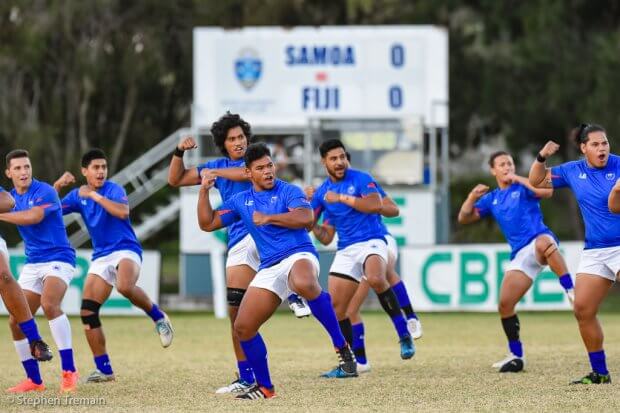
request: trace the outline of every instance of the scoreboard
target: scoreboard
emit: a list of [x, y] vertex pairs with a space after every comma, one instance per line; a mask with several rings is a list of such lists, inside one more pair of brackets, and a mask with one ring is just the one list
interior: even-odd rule
[[195, 28], [194, 33], [194, 86], [193, 127], [206, 128], [227, 110], [240, 114], [254, 126], [305, 126], [310, 118], [398, 118], [410, 116], [420, 117], [427, 126], [444, 127], [448, 125], [448, 36], [445, 29], [434, 26], [352, 26], [348, 27], [299, 27], [291, 29], [275, 27], [255, 27], [232, 30], [217, 28]]

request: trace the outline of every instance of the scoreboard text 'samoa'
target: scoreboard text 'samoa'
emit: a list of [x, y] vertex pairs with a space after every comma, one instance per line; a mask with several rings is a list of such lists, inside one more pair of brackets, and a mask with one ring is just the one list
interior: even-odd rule
[[247, 28], [236, 30], [225, 30], [218, 28], [195, 28], [194, 33], [194, 94], [193, 125], [199, 128], [207, 127], [227, 110], [241, 114], [255, 126], [306, 125], [309, 118], [379, 118], [413, 116], [422, 118], [425, 124], [440, 127], [448, 125], [448, 37], [445, 29], [434, 26], [349, 26], [351, 27]]

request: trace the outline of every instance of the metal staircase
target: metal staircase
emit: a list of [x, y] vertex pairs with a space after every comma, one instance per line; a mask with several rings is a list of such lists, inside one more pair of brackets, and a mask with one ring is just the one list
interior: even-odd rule
[[[168, 166], [163, 167], [159, 164], [173, 152], [181, 137], [190, 135], [192, 130], [188, 128], [182, 128], [167, 137], [117, 173], [108, 179], [124, 187], [127, 192], [129, 207], [133, 208], [167, 185]], [[180, 197], [172, 197], [167, 205], [158, 206], [154, 214], [142, 217], [141, 223], [133, 226], [137, 236], [141, 240], [147, 239], [178, 216], [180, 209]], [[79, 214], [72, 214], [64, 217], [66, 227], [76, 222], [79, 228], [69, 236], [69, 240], [75, 248], [81, 247], [90, 238], [85, 224]]]

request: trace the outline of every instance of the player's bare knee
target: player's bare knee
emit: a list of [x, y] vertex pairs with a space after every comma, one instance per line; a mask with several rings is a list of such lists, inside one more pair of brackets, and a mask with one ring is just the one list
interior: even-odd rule
[[585, 302], [582, 300], [576, 300], [574, 303], [574, 312], [575, 316], [578, 321], [588, 321], [596, 317], [596, 309], [592, 307], [589, 303]]
[[380, 274], [367, 274], [367, 281], [369, 285], [373, 290], [378, 291], [384, 291], [387, 287], [388, 289], [389, 285], [385, 277]]
[[234, 323], [233, 328], [235, 336], [239, 338], [238, 339], [243, 341], [251, 339], [255, 335], [257, 331], [253, 328], [244, 320], [237, 318]]
[[498, 306], [498, 311], [502, 317], [511, 315], [514, 311], [515, 305], [511, 300], [505, 299], [500, 298], [500, 300]]
[[132, 296], [134, 287], [135, 286], [130, 283], [120, 283], [122, 284], [117, 284], [116, 287], [118, 292], [125, 297], [129, 297]]
[[57, 300], [44, 298], [42, 296], [41, 303], [41, 307], [46, 317], [50, 320], [62, 315], [61, 305]]
[[551, 240], [547, 237], [541, 237], [536, 239], [535, 246], [538, 253], [546, 258], [550, 257], [552, 255], [557, 251], [557, 247], [556, 243]]

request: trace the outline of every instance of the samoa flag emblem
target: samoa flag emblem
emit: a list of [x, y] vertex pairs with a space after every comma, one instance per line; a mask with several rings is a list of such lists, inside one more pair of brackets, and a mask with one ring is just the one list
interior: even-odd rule
[[262, 74], [262, 62], [257, 52], [254, 49], [246, 48], [241, 50], [238, 57], [234, 63], [236, 77], [244, 88], [249, 91], [254, 87], [259, 80]]

